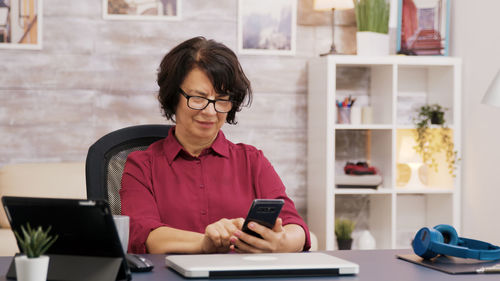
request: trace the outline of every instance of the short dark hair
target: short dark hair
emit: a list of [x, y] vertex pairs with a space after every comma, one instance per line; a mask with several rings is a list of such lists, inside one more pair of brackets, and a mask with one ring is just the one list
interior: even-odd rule
[[[164, 115], [168, 120], [175, 121], [174, 117], [180, 96], [179, 91], [180, 86], [189, 72], [195, 68], [197, 68], [204, 72], [210, 80], [216, 92], [221, 95], [225, 96], [227, 95], [234, 105], [227, 116], [226, 122], [230, 124], [236, 124], [235, 113], [243, 108], [241, 107], [250, 105], [252, 98], [252, 92], [250, 83], [243, 71], [241, 66], [234, 52], [224, 45], [213, 40], [208, 40], [203, 37], [194, 37], [178, 45], [165, 55], [161, 63], [158, 71], [157, 82], [160, 88], [158, 95], [158, 99], [161, 105]], [[247, 103], [243, 104], [246, 98]]]

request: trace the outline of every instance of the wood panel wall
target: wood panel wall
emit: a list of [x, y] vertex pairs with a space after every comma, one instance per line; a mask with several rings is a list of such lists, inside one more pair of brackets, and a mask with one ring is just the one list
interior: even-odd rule
[[[72, 1], [62, 0], [44, 0], [43, 31], [43, 49], [38, 51], [20, 50], [0, 50], [0, 166], [10, 163], [85, 161], [88, 147], [100, 137], [113, 130], [136, 124], [165, 123], [156, 100], [156, 71], [161, 59], [172, 47], [189, 38], [200, 35], [222, 42], [233, 50], [237, 50], [237, 0], [183, 0], [182, 21], [136, 21], [102, 20], [101, 0]], [[237, 115], [240, 124], [234, 126], [226, 124], [223, 128], [228, 138], [235, 142], [244, 142], [262, 149], [281, 177], [301, 213], [305, 215], [306, 210], [307, 60], [327, 51], [331, 43], [330, 14], [312, 11], [312, 0], [300, 0], [298, 6], [297, 53], [293, 56], [255, 55], [239, 55], [242, 66], [252, 84], [255, 93], [253, 105]], [[355, 52], [354, 18], [350, 12], [336, 13], [336, 43], [339, 50], [348, 53]]]

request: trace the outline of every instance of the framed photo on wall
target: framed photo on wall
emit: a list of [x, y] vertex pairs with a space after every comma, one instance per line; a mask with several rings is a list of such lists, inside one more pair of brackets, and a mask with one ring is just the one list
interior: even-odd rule
[[37, 50], [42, 49], [42, 23], [43, 17], [42, 12], [43, 8], [43, 4], [42, 0], [0, 0], [0, 49], [33, 49]]
[[102, 0], [103, 17], [104, 19], [127, 20], [179, 20], [181, 12], [181, 0]]
[[242, 54], [261, 54], [284, 55], [294, 55], [296, 48], [296, 29], [297, 7], [297, 0], [239, 0], [238, 5], [238, 51]]
[[400, 54], [415, 55], [442, 55], [447, 56], [449, 47], [449, 26], [450, 4], [451, 0], [399, 0], [398, 10], [397, 51]]

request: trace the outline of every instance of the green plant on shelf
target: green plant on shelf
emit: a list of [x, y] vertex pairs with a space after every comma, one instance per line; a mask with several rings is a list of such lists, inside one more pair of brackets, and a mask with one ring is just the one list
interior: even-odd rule
[[368, 31], [386, 34], [388, 34], [388, 26], [390, 11], [390, 4], [385, 0], [354, 0], [355, 6], [355, 12], [358, 31]]
[[335, 234], [338, 240], [348, 240], [352, 239], [352, 233], [355, 227], [355, 222], [352, 221], [348, 219], [336, 219], [335, 222]]
[[[416, 152], [422, 156], [423, 163], [434, 169], [437, 173], [438, 169], [438, 162], [436, 158], [437, 154], [443, 151], [445, 152], [446, 160], [448, 166], [448, 170], [451, 175], [455, 177], [454, 173], [460, 160], [458, 157], [458, 153], [455, 149], [452, 137], [452, 130], [446, 126], [445, 113], [447, 109], [438, 104], [433, 104], [431, 105], [424, 105], [419, 108], [417, 117], [414, 118], [414, 123], [416, 127], [416, 131], [415, 138], [417, 145], [414, 147]], [[436, 125], [440, 128], [431, 128], [431, 125]]]

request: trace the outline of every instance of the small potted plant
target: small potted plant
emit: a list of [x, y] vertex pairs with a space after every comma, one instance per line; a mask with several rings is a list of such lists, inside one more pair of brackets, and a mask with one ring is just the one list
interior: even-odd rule
[[21, 225], [22, 237], [16, 230], [14, 233], [19, 243], [23, 255], [15, 257], [15, 261], [17, 280], [24, 281], [31, 281], [46, 280], [48, 271], [49, 257], [43, 255], [53, 244], [57, 240], [58, 236], [50, 236], [49, 233], [51, 229], [50, 225], [45, 232], [40, 225], [37, 229], [33, 228], [28, 223], [25, 227]]
[[352, 233], [355, 227], [355, 223], [352, 221], [348, 219], [336, 219], [335, 222], [335, 233], [339, 250], [347, 250], [351, 249], [353, 239], [352, 238]]
[[[416, 131], [415, 139], [417, 144], [415, 147], [416, 152], [420, 154], [424, 163], [437, 172], [438, 170], [438, 163], [435, 155], [443, 151], [444, 150], [449, 172], [453, 177], [459, 159], [457, 159], [457, 152], [454, 148], [454, 143], [452, 137], [452, 131], [447, 127], [445, 119], [445, 112], [447, 109], [438, 104], [433, 104], [431, 105], [425, 105], [420, 107], [417, 116], [414, 120]], [[439, 126], [438, 130], [431, 128], [431, 125]]]
[[388, 33], [389, 29], [389, 25], [390, 5], [388, 1], [384, 0], [354, 0], [355, 6], [355, 11], [357, 26], [357, 31], [356, 35], [357, 41], [357, 55], [389, 55], [389, 37]]

